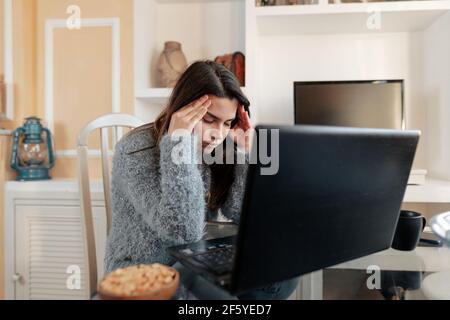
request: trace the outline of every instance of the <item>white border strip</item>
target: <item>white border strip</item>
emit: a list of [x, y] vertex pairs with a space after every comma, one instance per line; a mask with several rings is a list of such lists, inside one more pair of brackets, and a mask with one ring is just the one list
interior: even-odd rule
[[4, 16], [4, 81], [6, 85], [6, 114], [3, 115], [9, 120], [14, 120], [14, 96], [13, 83], [14, 79], [13, 74], [13, 65], [14, 61], [13, 52], [13, 7], [12, 0], [3, 0], [4, 2], [3, 6]]
[[[121, 56], [120, 48], [121, 44], [120, 35], [120, 18], [101, 18], [97, 19], [81, 19], [81, 27], [112, 27], [112, 113], [121, 113], [121, 64], [120, 60]], [[45, 30], [45, 115], [47, 122], [47, 127], [54, 133], [54, 63], [54, 29], [59, 28], [67, 28], [67, 21], [62, 19], [51, 19], [46, 21]], [[68, 158], [77, 157], [77, 150], [62, 150], [55, 153], [59, 157]], [[95, 151], [91, 156], [98, 157]]]
[[[59, 158], [77, 158], [78, 156], [78, 154], [76, 150], [64, 150], [57, 152], [58, 159]], [[101, 150], [89, 150], [88, 153], [88, 157], [91, 158], [101, 158], [102, 154], [101, 155]], [[113, 151], [109, 151], [108, 154], [109, 157], [113, 157], [114, 154]]]
[[8, 130], [0, 129], [0, 136], [10, 136], [12, 135], [12, 131]]

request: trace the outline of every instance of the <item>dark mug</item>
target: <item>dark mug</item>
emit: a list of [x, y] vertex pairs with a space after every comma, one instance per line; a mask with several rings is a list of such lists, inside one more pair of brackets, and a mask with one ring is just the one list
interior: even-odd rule
[[411, 211], [402, 210], [400, 214], [394, 237], [392, 245], [392, 248], [403, 251], [410, 251], [414, 250], [419, 242], [421, 235], [426, 224], [426, 219], [419, 213]]

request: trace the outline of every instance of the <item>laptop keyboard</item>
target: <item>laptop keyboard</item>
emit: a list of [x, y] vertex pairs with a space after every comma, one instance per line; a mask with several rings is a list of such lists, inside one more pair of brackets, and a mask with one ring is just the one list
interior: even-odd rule
[[206, 249], [208, 251], [198, 253], [191, 257], [215, 273], [219, 275], [231, 272], [232, 270], [234, 256], [235, 252], [235, 248], [233, 245], [225, 244], [220, 244], [216, 245], [212, 245]]

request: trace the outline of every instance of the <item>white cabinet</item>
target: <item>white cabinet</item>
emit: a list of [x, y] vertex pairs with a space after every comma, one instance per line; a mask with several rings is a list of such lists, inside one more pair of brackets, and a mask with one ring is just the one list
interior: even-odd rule
[[[73, 180], [21, 183], [9, 181], [6, 185], [5, 224], [5, 290], [7, 299], [87, 299], [88, 295], [85, 285], [85, 270], [84, 247], [77, 182]], [[92, 197], [99, 277], [102, 277], [104, 252], [106, 240], [106, 220], [103, 196], [100, 183], [93, 183], [92, 188], [93, 192]], [[70, 276], [76, 275], [79, 270], [80, 288], [71, 289], [67, 283]]]

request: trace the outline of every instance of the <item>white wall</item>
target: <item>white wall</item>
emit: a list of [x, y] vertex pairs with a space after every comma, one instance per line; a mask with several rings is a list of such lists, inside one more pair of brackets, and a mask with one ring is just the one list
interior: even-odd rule
[[424, 54], [425, 58], [424, 69], [424, 98], [426, 102], [428, 131], [427, 145], [428, 149], [428, 168], [431, 174], [444, 178], [450, 179], [450, 12], [443, 16], [424, 33]]
[[[416, 116], [420, 111], [420, 104], [412, 103], [412, 87], [417, 87], [416, 78], [412, 79], [411, 74], [415, 75], [421, 72], [421, 54], [415, 49], [420, 48], [422, 39], [420, 34], [398, 33], [390, 34], [357, 34], [323, 35], [265, 36], [260, 36], [258, 45], [259, 64], [258, 123], [294, 124], [294, 108], [293, 81], [365, 80], [384, 79], [405, 79], [405, 101], [407, 124], [407, 129], [417, 129], [426, 131], [426, 120], [421, 116]], [[426, 158], [422, 142], [416, 158], [415, 168], [426, 167]]]
[[[245, 31], [245, 1], [241, 0], [233, 1], [180, 1], [134, 0], [135, 38], [135, 89], [142, 89], [156, 86], [157, 63], [166, 41], [179, 41], [189, 64], [199, 59], [213, 59], [217, 56], [240, 51], [246, 54]], [[165, 106], [165, 101], [157, 101], [135, 100], [135, 115], [148, 122], [153, 121]]]
[[[189, 63], [199, 59], [213, 59], [217, 56], [238, 51], [245, 53], [245, 1], [239, 1], [211, 2], [205, 1], [206, 2], [178, 3], [169, 3], [157, 6], [157, 31], [156, 35], [158, 43], [153, 55], [154, 60], [152, 65], [156, 66], [159, 55], [164, 48], [164, 42], [168, 40], [173, 40], [181, 42], [183, 46], [183, 50]], [[153, 83], [156, 79], [152, 79]]]
[[279, 123], [293, 123], [293, 82], [298, 81], [394, 79], [406, 78], [408, 70], [408, 34], [370, 35], [331, 35], [309, 36], [263, 37], [259, 38], [260, 96], [260, 121], [271, 121]]
[[427, 156], [427, 138], [428, 134], [427, 123], [427, 110], [423, 93], [424, 73], [424, 63], [423, 32], [415, 32], [410, 35], [409, 42], [409, 88], [406, 93], [407, 109], [407, 129], [417, 129], [422, 131], [418, 150], [416, 155], [415, 168], [428, 169]]

